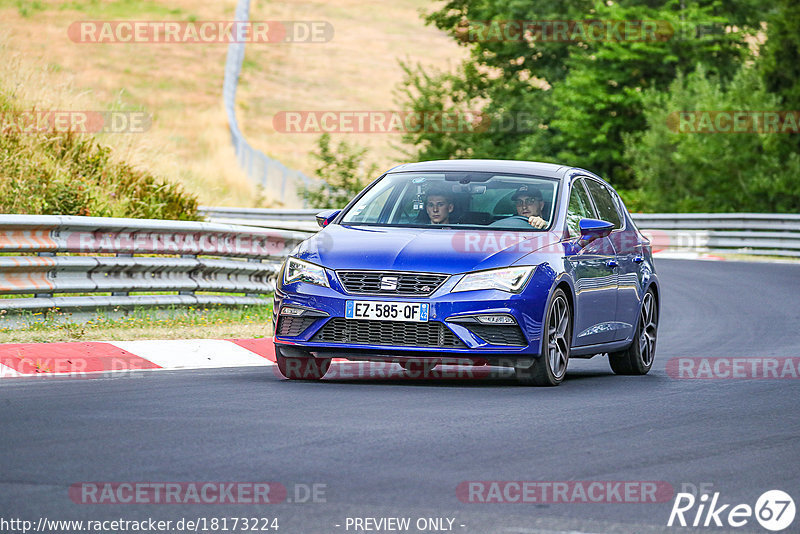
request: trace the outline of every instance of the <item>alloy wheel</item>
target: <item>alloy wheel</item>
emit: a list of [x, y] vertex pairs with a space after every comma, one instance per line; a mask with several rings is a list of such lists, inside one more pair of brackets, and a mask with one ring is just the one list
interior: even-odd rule
[[551, 304], [548, 325], [548, 355], [551, 372], [558, 380], [565, 374], [568, 362], [569, 346], [569, 341], [567, 338], [570, 319], [568, 305], [564, 297], [558, 294]]
[[649, 367], [652, 363], [655, 350], [656, 337], [657, 333], [657, 317], [655, 301], [652, 292], [647, 292], [644, 297], [643, 303], [640, 314], [640, 327], [639, 348], [642, 361], [644, 365]]

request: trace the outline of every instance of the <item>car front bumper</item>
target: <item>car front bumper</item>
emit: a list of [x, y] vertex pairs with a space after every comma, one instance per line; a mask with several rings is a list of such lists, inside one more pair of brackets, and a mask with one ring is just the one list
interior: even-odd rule
[[[495, 290], [481, 290], [450, 293], [460, 276], [453, 276], [433, 294], [425, 298], [382, 295], [348, 294], [333, 281], [331, 288], [300, 282], [280, 286], [275, 292], [275, 345], [289, 350], [310, 352], [319, 357], [339, 357], [354, 360], [385, 360], [402, 362], [407, 359], [469, 360], [491, 364], [505, 358], [515, 359], [539, 356], [541, 344], [542, 319], [550, 287], [550, 281], [534, 275], [523, 292], [516, 294]], [[429, 304], [429, 322], [407, 322], [345, 319], [346, 301], [424, 302]], [[476, 315], [512, 317], [514, 324], [490, 325], [478, 323]], [[284, 313], [287, 307], [304, 309], [301, 316], [289, 316]]]

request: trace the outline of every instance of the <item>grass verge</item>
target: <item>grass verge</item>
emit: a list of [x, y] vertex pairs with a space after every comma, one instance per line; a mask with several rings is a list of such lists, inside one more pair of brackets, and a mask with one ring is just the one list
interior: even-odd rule
[[[0, 78], [16, 88], [16, 95], [38, 109], [85, 110], [117, 109], [146, 111], [152, 118], [151, 127], [143, 134], [106, 134], [101, 141], [115, 147], [115, 153], [131, 165], [182, 184], [205, 205], [277, 207], [281, 204], [278, 188], [258, 189], [240, 168], [230, 140], [227, 117], [222, 102], [222, 84], [228, 46], [224, 43], [172, 44], [126, 43], [76, 43], [68, 36], [68, 29], [75, 21], [224, 21], [233, 19], [236, 1], [214, 2], [191, 0], [0, 0], [0, 42], [5, 38], [9, 47], [0, 54]], [[399, 0], [392, 2], [274, 0], [250, 3], [252, 21], [326, 21], [334, 27], [334, 38], [328, 42], [248, 43], [236, 100], [241, 129], [252, 145], [289, 166], [313, 176], [316, 161], [310, 157], [318, 136], [314, 134], [286, 134], [275, 130], [272, 119], [283, 110], [395, 110], [394, 90], [404, 77], [397, 60], [424, 64], [448, 71], [469, 53], [437, 28], [424, 24], [419, 13], [437, 7], [428, 0]], [[401, 134], [340, 134], [333, 135], [335, 144], [344, 139], [370, 148], [370, 154], [383, 170], [403, 158]], [[292, 199], [292, 183], [287, 184], [286, 206], [300, 206], [299, 199]]]
[[[182, 185], [133, 166], [110, 147], [100, 142], [98, 136], [88, 133], [76, 133], [63, 124], [58, 126], [48, 110], [37, 110], [34, 101], [26, 102], [19, 94], [20, 84], [4, 76], [0, 80], [0, 192], [0, 213], [71, 215], [197, 220], [198, 197], [185, 191]], [[0, 73], [8, 69], [7, 45], [0, 41]], [[78, 112], [85, 119], [89, 113]]]
[[0, 323], [0, 343], [41, 343], [87, 341], [115, 341], [145, 339], [192, 339], [259, 338], [272, 335], [272, 304], [265, 305], [232, 307], [212, 306], [201, 308], [188, 307], [140, 308], [127, 311], [115, 310], [93, 314], [74, 314], [58, 311], [27, 313], [4, 317]]

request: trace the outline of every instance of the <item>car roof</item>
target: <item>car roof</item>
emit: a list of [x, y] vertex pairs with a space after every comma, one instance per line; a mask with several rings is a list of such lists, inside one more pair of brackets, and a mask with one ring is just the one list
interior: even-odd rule
[[507, 160], [475, 159], [455, 159], [453, 160], [440, 160], [402, 164], [391, 169], [387, 172], [405, 172], [409, 171], [430, 172], [457, 171], [488, 172], [501, 172], [533, 175], [554, 178], [561, 178], [567, 170], [571, 169], [572, 167], [562, 165], [529, 161]]

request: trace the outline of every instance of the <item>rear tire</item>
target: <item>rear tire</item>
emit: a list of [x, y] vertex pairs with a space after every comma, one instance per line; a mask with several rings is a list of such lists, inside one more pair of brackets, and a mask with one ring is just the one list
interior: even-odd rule
[[658, 307], [654, 292], [649, 288], [643, 298], [636, 330], [636, 334], [633, 341], [629, 347], [621, 351], [609, 353], [609, 361], [611, 368], [615, 374], [624, 375], [646, 375], [652, 367], [655, 355], [658, 321]]
[[572, 321], [569, 303], [563, 290], [557, 289], [554, 293], [549, 305], [543, 324], [541, 353], [528, 367], [515, 366], [515, 373], [517, 380], [520, 384], [535, 386], [558, 386], [565, 377], [569, 359], [572, 330]]
[[298, 357], [296, 356], [288, 357], [280, 355], [280, 350], [277, 350], [276, 359], [277, 365], [283, 376], [290, 380], [320, 380], [327, 372], [331, 363], [331, 358], [315, 358], [310, 355], [307, 357]]

